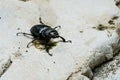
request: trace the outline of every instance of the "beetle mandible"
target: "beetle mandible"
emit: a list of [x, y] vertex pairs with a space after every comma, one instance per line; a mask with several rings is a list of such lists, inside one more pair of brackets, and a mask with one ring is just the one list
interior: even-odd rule
[[53, 39], [56, 38], [60, 38], [63, 40], [61, 41], [65, 43], [70, 42], [71, 44], [72, 41], [71, 40], [67, 40], [61, 36], [59, 34], [56, 29], [57, 28], [61, 28], [61, 26], [57, 26], [53, 28], [50, 27], [52, 26], [49, 26], [43, 23], [41, 18], [39, 18], [39, 20], [41, 24], [35, 25], [30, 29], [31, 34], [23, 32], [19, 32], [15, 35], [19, 36], [17, 35], [22, 34], [24, 36], [25, 36], [29, 35], [33, 37], [32, 39], [34, 39], [32, 41], [28, 43], [27, 48], [29, 48], [29, 45], [35, 41], [35, 40], [39, 40], [43, 42], [41, 43], [44, 44], [46, 52], [51, 56], [53, 55], [49, 53], [49, 44], [48, 44], [53, 37]]

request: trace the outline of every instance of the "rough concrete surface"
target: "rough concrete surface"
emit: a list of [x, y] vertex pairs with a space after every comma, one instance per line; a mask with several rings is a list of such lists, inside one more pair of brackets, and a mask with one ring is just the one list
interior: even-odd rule
[[[120, 18], [119, 20], [120, 15], [120, 11], [114, 0], [0, 0], [0, 37], [1, 35], [0, 42], [0, 77], [1, 75], [0, 80], [88, 80], [92, 79], [93, 75], [93, 74], [92, 70], [97, 66], [108, 60], [113, 59], [114, 55], [118, 53], [120, 49], [120, 24], [119, 26]], [[50, 56], [43, 50], [38, 49], [38, 47], [33, 45], [29, 48], [26, 48], [26, 46], [32, 39], [27, 38], [23, 36], [16, 36], [17, 31], [18, 32], [23, 32], [30, 33], [30, 29], [33, 25], [40, 24], [39, 19], [41, 16], [42, 20], [45, 24], [49, 25], [53, 28], [56, 26], [60, 25], [61, 27], [58, 32], [67, 40], [71, 40], [73, 42], [71, 43], [64, 43], [60, 42], [54, 47], [49, 51], [54, 55]], [[55, 39], [56, 42], [56, 40], [61, 40], [59, 39]]]

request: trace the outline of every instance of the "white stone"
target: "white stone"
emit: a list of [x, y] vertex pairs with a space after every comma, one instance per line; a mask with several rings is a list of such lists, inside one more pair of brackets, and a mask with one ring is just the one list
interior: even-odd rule
[[[80, 80], [79, 76], [83, 76], [84, 75], [89, 77], [90, 79], [93, 75], [91, 69], [103, 62], [103, 61], [108, 60], [112, 58], [114, 54], [113, 53], [114, 48], [112, 48], [112, 43], [113, 43], [117, 44], [116, 39], [119, 40], [119, 37], [117, 33], [113, 30], [111, 30], [111, 34], [114, 32], [116, 36], [114, 36], [114, 35], [110, 37], [108, 35], [108, 30], [101, 31], [91, 28], [95, 27], [100, 24], [107, 25], [108, 25], [108, 21], [114, 16], [119, 15], [119, 9], [114, 5], [114, 1], [112, 0], [57, 0], [32, 0], [24, 2], [25, 1], [15, 0], [1, 0], [0, 3], [0, 17], [1, 15], [0, 23], [1, 27], [0, 32], [1, 39], [0, 37], [0, 53], [10, 55], [11, 58], [13, 63], [11, 65], [8, 70], [4, 73], [0, 79], [1, 80], [69, 80], [69, 76], [72, 75], [71, 79], [70, 80], [74, 79], [76, 75], [78, 75], [76, 79], [76, 80]], [[66, 40], [72, 40], [72, 44], [68, 43], [58, 43], [56, 47], [52, 47], [54, 48], [49, 51], [54, 55], [51, 58], [45, 51], [41, 51], [37, 49], [33, 46], [28, 49], [26, 46], [31, 40], [22, 36], [16, 36], [17, 31], [18, 32], [25, 32], [29, 33], [30, 28], [34, 25], [39, 24], [39, 17], [41, 17], [44, 23], [48, 25], [53, 26], [61, 25], [62, 28], [59, 31], [60, 35], [64, 37], [65, 37]], [[75, 73], [79, 71], [79, 75]], [[17, 28], [21, 28], [18, 31]], [[80, 31], [84, 31], [81, 34]], [[83, 79], [87, 80], [87, 77]], [[28, 52], [25, 51], [28, 50]], [[97, 60], [102, 60], [100, 61]]]

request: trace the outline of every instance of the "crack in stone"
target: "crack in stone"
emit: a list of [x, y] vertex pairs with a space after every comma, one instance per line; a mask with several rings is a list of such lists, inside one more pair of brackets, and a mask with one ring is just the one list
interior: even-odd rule
[[79, 71], [73, 72], [68, 76], [66, 80], [70, 80], [71, 77], [75, 74], [76, 74], [82, 70], [77, 70]]
[[2, 65], [2, 69], [0, 74], [0, 78], [3, 74], [4, 76], [4, 74], [10, 67], [12, 63], [11, 59], [9, 59], [8, 62]]
[[110, 73], [115, 74], [118, 68], [120, 68], [120, 53], [116, 54], [118, 55], [115, 55], [113, 59], [109, 61], [107, 61], [94, 69], [93, 74], [94, 72], [93, 80], [95, 80], [97, 78], [103, 78], [101, 79], [106, 78], [107, 78], [109, 74]]
[[73, 72], [68, 76], [66, 80], [74, 80], [71, 78], [77, 75], [82, 75], [89, 79], [91, 79], [93, 75], [91, 68], [87, 67], [88, 68], [84, 71], [83, 72], [82, 74], [81, 71], [83, 70], [79, 69], [77, 71]]

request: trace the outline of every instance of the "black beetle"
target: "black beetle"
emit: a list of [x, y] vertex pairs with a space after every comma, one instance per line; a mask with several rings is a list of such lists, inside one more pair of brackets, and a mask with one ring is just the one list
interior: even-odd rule
[[45, 47], [47, 53], [51, 56], [53, 55], [49, 53], [49, 47], [48, 49], [49, 45], [50, 44], [48, 44], [52, 38], [61, 38], [62, 40], [62, 42], [71, 42], [69, 43], [73, 42], [70, 40], [66, 41], [62, 36], [60, 36], [56, 29], [57, 28], [61, 28], [61, 26], [56, 26], [55, 28], [51, 28], [51, 26], [45, 25], [42, 21], [40, 17], [39, 19], [41, 24], [35, 25], [30, 29], [31, 34], [22, 32], [18, 32], [17, 35], [18, 37], [19, 34], [23, 34], [24, 36], [29, 37], [26, 35], [29, 35], [33, 37], [32, 39], [34, 39], [32, 41], [28, 43], [27, 48], [29, 48], [29, 45], [35, 41], [36, 40], [40, 40]]

